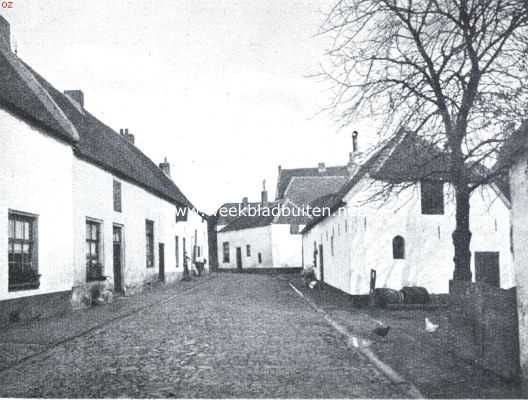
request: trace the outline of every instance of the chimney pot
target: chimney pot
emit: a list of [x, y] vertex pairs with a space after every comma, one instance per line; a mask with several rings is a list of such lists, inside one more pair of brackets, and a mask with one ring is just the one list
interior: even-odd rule
[[352, 139], [353, 151], [354, 153], [358, 151], [358, 133], [357, 131], [353, 131], [352, 135]]
[[84, 93], [80, 90], [67, 90], [63, 92], [66, 95], [71, 99], [74, 101], [83, 108], [84, 108]]
[[326, 171], [326, 167], [324, 162], [322, 162], [318, 164], [318, 169], [319, 173], [325, 173]]
[[5, 18], [0, 15], [0, 48], [1, 48], [7, 51], [11, 51], [11, 43], [10, 24]]
[[170, 178], [170, 162], [169, 164], [166, 157], [165, 157], [163, 162], [159, 164], [159, 167], [163, 172], [166, 176]]
[[242, 207], [243, 209], [247, 208], [249, 204], [248, 197], [243, 197], [242, 202]]
[[261, 193], [261, 202], [262, 206], [267, 206], [268, 202], [268, 193], [266, 189], [266, 180], [263, 180], [263, 189]]
[[128, 128], [124, 129], [120, 129], [120, 134], [124, 136], [127, 141], [133, 145], [135, 144], [135, 138], [133, 134], [130, 134]]

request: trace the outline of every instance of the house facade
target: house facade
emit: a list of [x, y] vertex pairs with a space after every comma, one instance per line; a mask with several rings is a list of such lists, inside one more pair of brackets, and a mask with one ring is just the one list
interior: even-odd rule
[[[454, 252], [451, 236], [455, 226], [455, 206], [452, 186], [441, 176], [433, 177], [424, 171], [428, 178], [414, 184], [405, 181], [406, 175], [410, 170], [409, 160], [415, 161], [429, 151], [416, 144], [411, 134], [407, 134], [388, 144], [365, 160], [348, 183], [333, 196], [328, 197], [320, 206], [328, 211], [324, 217], [315, 219], [303, 231], [303, 248], [305, 265], [314, 265], [318, 278], [347, 293], [354, 295], [367, 295], [372, 288], [390, 288], [398, 290], [405, 286], [422, 286], [432, 293], [449, 293], [449, 281], [452, 277]], [[473, 277], [503, 288], [515, 286], [512, 256], [510, 248], [510, 220], [509, 201], [496, 185], [488, 185], [473, 193], [471, 200], [471, 229], [473, 233], [471, 244]], [[401, 184], [390, 193], [385, 191], [387, 182], [397, 180]]]
[[166, 160], [157, 166], [135, 146], [133, 136], [126, 130], [115, 132], [84, 109], [84, 94], [79, 90], [60, 92], [11, 52], [8, 22], [0, 16], [0, 151], [4, 154], [0, 162], [0, 264], [0, 323], [41, 316], [74, 306], [81, 307], [97, 301], [109, 301], [115, 292], [123, 294], [133, 293], [155, 281], [172, 282], [183, 276], [184, 264], [190, 269], [194, 260], [207, 254], [207, 229], [206, 216], [198, 211], [170, 178], [170, 165]]

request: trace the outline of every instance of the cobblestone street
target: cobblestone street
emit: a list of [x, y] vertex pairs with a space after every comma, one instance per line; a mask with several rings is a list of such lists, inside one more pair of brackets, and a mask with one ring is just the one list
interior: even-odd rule
[[343, 341], [327, 323], [290, 289], [286, 281], [279, 277], [233, 274], [220, 274], [181, 295], [109, 323], [89, 333], [55, 347], [0, 373], [0, 396], [5, 397], [403, 397], [403, 392], [382, 375], [360, 354], [348, 349]]

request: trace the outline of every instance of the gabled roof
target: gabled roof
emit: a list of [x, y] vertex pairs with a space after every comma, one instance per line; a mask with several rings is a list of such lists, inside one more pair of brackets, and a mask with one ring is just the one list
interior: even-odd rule
[[[439, 180], [444, 181], [448, 180], [448, 160], [436, 145], [427, 142], [413, 133], [408, 131], [394, 136], [368, 157], [353, 176], [337, 193], [318, 199], [319, 207], [327, 207], [333, 211], [344, 204], [342, 199], [368, 174], [371, 178], [396, 184], [410, 181], [427, 180]], [[315, 218], [304, 228], [303, 233], [310, 231], [313, 227], [329, 216], [323, 214], [321, 217]]]
[[0, 104], [7, 109], [24, 119], [42, 128], [53, 135], [61, 139], [71, 143], [75, 142], [79, 140], [79, 135], [76, 129], [50, 95], [42, 86], [31, 71], [16, 55], [0, 46]]
[[193, 208], [191, 203], [170, 178], [165, 175], [157, 165], [129, 141], [96, 118], [54, 87], [26, 64], [8, 51], [0, 51], [0, 98], [3, 104], [19, 113], [22, 117], [45, 127], [55, 134], [74, 143], [74, 151], [77, 156], [97, 165], [122, 178], [126, 179], [179, 206]]
[[[396, 135], [383, 145], [362, 164], [355, 174], [338, 192], [333, 195], [324, 196], [311, 204], [313, 206], [318, 202], [320, 207], [328, 207], [333, 211], [344, 204], [343, 199], [362, 178], [368, 174], [371, 178], [395, 184], [423, 180], [448, 181], [450, 176], [449, 169], [450, 162], [449, 157], [434, 144], [427, 141], [411, 132], [407, 131]], [[495, 184], [508, 199], [509, 191], [507, 186], [498, 178], [491, 182]], [[312, 219], [303, 231], [304, 234], [328, 216], [324, 215], [320, 217]], [[474, 169], [472, 178], [476, 181], [486, 174], [483, 167]]]
[[284, 193], [284, 198], [289, 200], [298, 205], [305, 205], [309, 204], [316, 199], [324, 195], [337, 192], [348, 180], [348, 176], [307, 176], [301, 177], [297, 176], [293, 176]]
[[349, 174], [346, 166], [333, 166], [331, 167], [326, 167], [321, 171], [317, 168], [280, 169], [277, 186], [276, 200], [285, 198], [285, 192], [293, 177], [347, 177]]

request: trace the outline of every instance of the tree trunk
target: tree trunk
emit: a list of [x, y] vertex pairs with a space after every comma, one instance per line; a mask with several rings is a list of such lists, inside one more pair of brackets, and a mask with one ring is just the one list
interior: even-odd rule
[[454, 265], [455, 265], [453, 277], [454, 280], [471, 281], [471, 257], [470, 246], [471, 238], [470, 223], [469, 219], [470, 215], [470, 193], [467, 184], [455, 185], [456, 199], [456, 228], [452, 235], [454, 247]]

